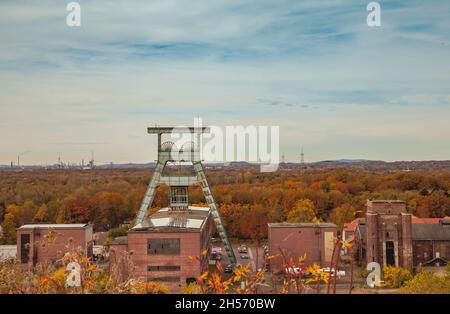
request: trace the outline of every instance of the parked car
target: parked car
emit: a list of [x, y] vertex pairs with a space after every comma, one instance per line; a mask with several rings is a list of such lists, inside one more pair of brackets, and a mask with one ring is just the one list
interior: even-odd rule
[[240, 257], [242, 259], [249, 259], [249, 256], [246, 254], [241, 254]]
[[104, 246], [102, 245], [93, 245], [93, 260], [95, 261], [100, 260], [104, 260], [106, 254], [105, 253]]
[[304, 268], [296, 267], [288, 267], [287, 269], [286, 267], [284, 271], [285, 275], [291, 274], [289, 275], [300, 276], [303, 278], [303, 279], [311, 276], [311, 273]]
[[211, 257], [213, 260], [220, 261], [222, 258], [222, 254], [220, 253], [213, 253], [211, 256]]
[[247, 246], [243, 245], [242, 244], [239, 248], [238, 246], [238, 252], [241, 253], [248, 253], [248, 249]]
[[211, 239], [211, 243], [217, 243], [219, 240], [216, 238], [212, 237]]
[[222, 248], [220, 247], [213, 247], [212, 246], [211, 251], [212, 254], [219, 253], [221, 254], [222, 252]]
[[[335, 269], [330, 269], [330, 267], [326, 267], [318, 270], [319, 274], [321, 272], [325, 272], [330, 273], [331, 278], [332, 277], [335, 276]], [[345, 276], [345, 274], [346, 274], [344, 270], [338, 270], [337, 273], [337, 277], [340, 278]]]
[[233, 271], [233, 266], [231, 265], [229, 265], [224, 268], [224, 273], [232, 273]]

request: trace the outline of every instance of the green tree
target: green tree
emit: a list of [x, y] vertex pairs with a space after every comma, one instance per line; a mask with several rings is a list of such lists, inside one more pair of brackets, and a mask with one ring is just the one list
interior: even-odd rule
[[117, 237], [124, 236], [126, 236], [129, 228], [125, 226], [121, 227], [118, 227], [110, 229], [108, 233], [108, 237], [109, 239], [113, 239]]
[[4, 220], [2, 224], [2, 232], [3, 230], [2, 236], [0, 240], [1, 244], [16, 244], [16, 226], [15, 226], [13, 214], [9, 213], [8, 213], [4, 215]]
[[298, 201], [292, 209], [288, 212], [287, 221], [289, 222], [296, 223], [309, 222], [313, 222], [317, 220], [316, 213], [316, 209], [314, 204], [311, 200], [307, 199], [303, 199]]

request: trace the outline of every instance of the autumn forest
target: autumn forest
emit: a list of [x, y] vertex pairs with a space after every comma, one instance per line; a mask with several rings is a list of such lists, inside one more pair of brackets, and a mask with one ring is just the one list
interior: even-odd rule
[[[450, 214], [450, 171], [442, 170], [422, 170], [415, 172], [369, 171], [349, 169], [297, 169], [283, 170], [272, 173], [261, 173], [255, 169], [234, 167], [230, 169], [208, 169], [206, 173], [229, 236], [247, 239], [264, 239], [267, 235], [267, 223], [286, 221], [298, 222], [319, 220], [333, 222], [340, 226], [352, 220], [363, 212], [366, 199], [399, 199], [407, 202], [408, 211], [419, 217], [442, 217]], [[16, 240], [15, 228], [25, 223], [35, 222], [58, 223], [92, 222], [96, 231], [105, 231], [119, 226], [125, 222], [133, 221], [153, 172], [149, 169], [44, 170], [17, 171], [5, 170], [0, 172], [0, 220], [3, 231], [0, 244], [14, 244]], [[158, 190], [151, 213], [168, 204], [168, 188], [162, 185]], [[191, 204], [204, 204], [204, 199], [200, 189], [192, 188], [189, 196]]]

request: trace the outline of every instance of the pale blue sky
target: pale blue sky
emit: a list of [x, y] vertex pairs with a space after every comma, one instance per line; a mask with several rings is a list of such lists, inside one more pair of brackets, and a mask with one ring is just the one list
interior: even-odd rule
[[23, 163], [54, 163], [60, 151], [63, 160], [76, 162], [90, 157], [90, 151], [95, 149], [96, 159], [103, 162], [144, 162], [155, 159], [155, 139], [145, 133], [148, 125], [191, 124], [199, 114], [207, 125], [280, 125], [281, 151], [289, 161], [299, 160], [300, 146], [304, 147], [307, 161], [344, 158], [402, 160], [450, 159], [450, 1], [379, 1], [382, 8], [382, 27], [370, 29], [366, 23], [368, 1], [356, 0], [241, 0], [221, 0], [79, 1], [82, 9], [82, 25], [79, 29], [66, 27], [66, 1], [0, 0], [0, 164], [9, 163], [21, 152], [28, 151], [22, 158]]

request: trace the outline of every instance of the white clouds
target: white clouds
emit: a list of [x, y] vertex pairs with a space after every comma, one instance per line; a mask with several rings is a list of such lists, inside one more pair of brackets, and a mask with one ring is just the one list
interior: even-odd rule
[[[71, 142], [75, 143], [104, 142], [102, 147], [105, 157], [118, 161], [146, 161], [151, 150], [141, 148], [148, 145], [149, 138], [145, 136], [145, 126], [155, 123], [191, 123], [194, 116], [203, 115], [206, 123], [233, 124], [280, 124], [285, 146], [296, 147], [298, 140], [330, 147], [329, 154], [333, 155], [334, 144], [352, 139], [383, 142], [387, 138], [450, 141], [450, 133], [443, 119], [448, 111], [450, 87], [448, 58], [450, 47], [446, 45], [450, 32], [448, 2], [441, 1], [435, 6], [414, 1], [401, 2], [384, 1], [382, 28], [376, 30], [367, 28], [365, 4], [358, 1], [293, 1], [289, 0], [213, 1], [87, 1], [82, 1], [82, 28], [70, 29], [65, 24], [65, 4], [53, 1], [5, 1], [0, 4], [0, 130], [8, 135], [8, 142], [0, 149], [0, 162], [4, 162], [24, 147], [34, 145], [33, 152], [43, 150], [35, 162], [43, 161], [59, 149], [54, 143]], [[268, 99], [293, 106], [270, 106], [259, 103], [257, 99]], [[419, 122], [425, 114], [428, 118], [425, 132], [411, 125]], [[436, 151], [436, 158], [446, 158], [442, 151]], [[370, 123], [376, 116], [380, 127]], [[142, 138], [129, 138], [141, 134]]]

